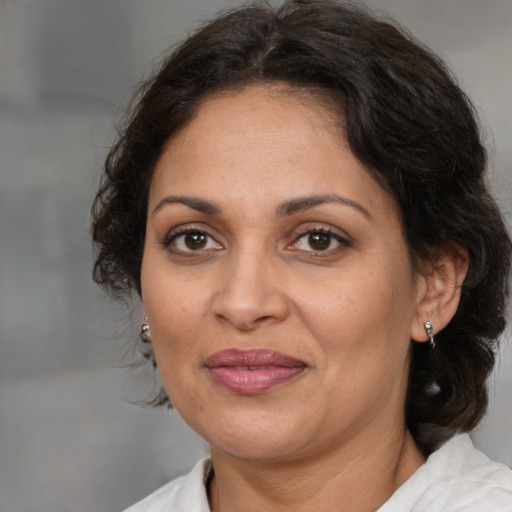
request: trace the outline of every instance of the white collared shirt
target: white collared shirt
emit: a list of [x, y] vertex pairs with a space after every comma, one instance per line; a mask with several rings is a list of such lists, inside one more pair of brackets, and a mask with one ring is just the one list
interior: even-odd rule
[[[462, 434], [454, 437], [428, 458], [427, 462], [416, 471], [376, 512], [512, 512], [512, 471], [502, 464], [492, 461], [482, 453], [475, 449], [468, 435]], [[210, 460], [206, 458], [198, 462], [189, 474], [172, 481], [124, 512], [210, 512], [205, 484], [212, 469]]]

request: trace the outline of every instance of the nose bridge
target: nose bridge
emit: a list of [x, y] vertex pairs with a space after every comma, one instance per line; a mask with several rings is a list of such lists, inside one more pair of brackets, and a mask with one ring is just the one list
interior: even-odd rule
[[238, 328], [246, 330], [254, 328], [266, 322], [282, 320], [287, 316], [288, 308], [286, 299], [280, 290], [278, 275], [276, 267], [277, 263], [275, 256], [270, 251], [265, 249], [263, 244], [258, 244], [253, 241], [239, 246], [231, 252], [226, 260], [224, 271], [219, 277], [218, 288], [213, 305], [214, 313], [220, 318], [231, 323]]

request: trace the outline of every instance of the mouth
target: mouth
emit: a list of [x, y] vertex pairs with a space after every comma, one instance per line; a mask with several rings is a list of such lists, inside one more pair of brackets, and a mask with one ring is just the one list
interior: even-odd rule
[[294, 379], [305, 371], [307, 367], [304, 363], [292, 357], [267, 349], [245, 350], [230, 349], [215, 353], [207, 359], [205, 365], [214, 382], [228, 390], [239, 394], [252, 395], [264, 393], [275, 387], [286, 383]]

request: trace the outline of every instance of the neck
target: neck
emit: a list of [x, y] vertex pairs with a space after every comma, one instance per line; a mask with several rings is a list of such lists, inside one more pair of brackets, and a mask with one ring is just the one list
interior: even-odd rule
[[330, 512], [342, 508], [346, 512], [371, 512], [377, 510], [425, 461], [407, 430], [403, 429], [384, 438], [380, 437], [369, 443], [359, 438], [339, 449], [311, 457], [290, 460], [258, 461], [237, 459], [212, 447], [212, 458], [215, 474], [211, 481], [209, 491], [211, 512], [259, 512], [263, 510], [300, 512], [305, 511]]

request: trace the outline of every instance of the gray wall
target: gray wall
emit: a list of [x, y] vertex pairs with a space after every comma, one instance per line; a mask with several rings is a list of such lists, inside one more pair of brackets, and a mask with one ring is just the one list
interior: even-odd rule
[[[184, 34], [191, 24], [219, 8], [238, 4], [233, 0], [0, 0], [0, 511], [5, 512], [118, 511], [177, 474], [185, 471], [206, 449], [172, 412], [147, 410], [132, 404], [149, 394], [152, 383], [143, 373], [121, 368], [130, 359], [139, 311], [135, 305], [134, 324], [129, 321], [129, 313], [106, 300], [90, 281], [91, 253], [88, 229], [90, 201], [107, 147], [114, 137], [113, 118], [125, 106], [135, 86], [152, 67], [162, 51]], [[510, 221], [512, 210], [512, 64], [512, 2], [508, 0], [413, 0], [372, 0], [367, 3], [390, 12], [447, 58], [480, 110], [492, 149], [495, 170], [489, 179]], [[508, 392], [512, 387], [512, 350], [504, 350], [493, 393], [493, 405], [489, 415], [474, 436], [478, 444], [492, 456], [512, 466], [512, 411]]]

